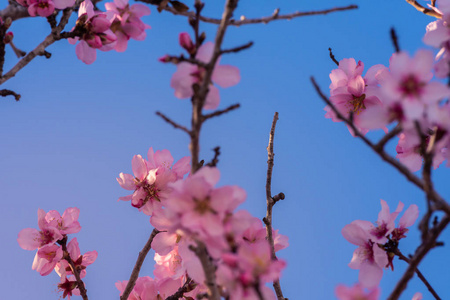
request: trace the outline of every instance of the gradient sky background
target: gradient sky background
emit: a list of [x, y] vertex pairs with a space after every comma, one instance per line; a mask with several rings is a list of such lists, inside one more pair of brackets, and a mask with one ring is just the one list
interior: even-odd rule
[[[401, 48], [411, 53], [424, 46], [421, 41], [427, 23], [434, 20], [419, 13], [403, 1], [365, 1], [343, 0], [305, 1], [241, 1], [235, 16], [259, 17], [270, 15], [277, 6], [285, 13], [357, 4], [361, 7], [357, 10], [228, 29], [223, 46], [229, 48], [254, 40], [255, 44], [250, 50], [222, 57], [222, 63], [237, 66], [241, 71], [242, 80], [237, 86], [221, 91], [221, 109], [238, 101], [243, 106], [239, 110], [208, 122], [201, 136], [201, 157], [208, 161], [213, 157], [212, 147], [221, 146], [220, 162], [221, 178], [220, 185], [239, 185], [248, 192], [248, 200], [242, 207], [261, 218], [265, 215], [265, 183], [268, 135], [274, 111], [279, 112], [275, 143], [275, 163], [272, 193], [284, 192], [287, 198], [274, 208], [274, 227], [290, 237], [290, 247], [277, 254], [289, 263], [281, 279], [282, 288], [289, 299], [334, 299], [334, 287], [341, 282], [350, 285], [357, 281], [358, 272], [347, 267], [355, 247], [345, 240], [339, 231], [355, 219], [376, 221], [382, 198], [393, 208], [401, 201], [407, 206], [415, 202], [424, 213], [424, 195], [372, 152], [359, 140], [352, 137], [345, 126], [324, 118], [324, 105], [315, 92], [309, 80], [312, 75], [328, 94], [329, 72], [337, 66], [328, 58], [328, 47], [332, 47], [337, 59], [353, 57], [364, 62], [366, 68], [379, 63], [387, 65], [393, 50], [388, 29], [396, 27]], [[120, 172], [131, 173], [131, 160], [134, 154], [146, 155], [149, 147], [170, 150], [176, 160], [189, 154], [187, 135], [173, 128], [154, 114], [159, 110], [180, 123], [189, 125], [190, 102], [176, 99], [169, 84], [176, 67], [159, 63], [156, 59], [167, 53], [177, 55], [183, 51], [178, 44], [178, 33], [189, 30], [186, 17], [177, 17], [165, 12], [160, 14], [152, 7], [152, 15], [143, 18], [152, 28], [144, 42], [131, 41], [125, 53], [99, 52], [96, 63], [89, 66], [76, 59], [74, 46], [63, 40], [48, 48], [53, 56], [48, 60], [40, 56], [3, 86], [23, 95], [17, 104], [11, 97], [0, 99], [0, 196], [2, 207], [0, 214], [1, 299], [59, 299], [56, 290], [59, 277], [54, 273], [44, 278], [30, 268], [36, 252], [22, 250], [16, 241], [18, 232], [27, 227], [37, 228], [37, 208], [62, 212], [67, 208], [75, 206], [81, 209], [80, 220], [83, 229], [76, 235], [82, 252], [98, 250], [98, 260], [89, 267], [85, 281], [90, 299], [119, 299], [114, 282], [128, 279], [137, 256], [152, 230], [147, 217], [125, 202], [117, 202], [117, 198], [128, 194], [115, 180]], [[450, 255], [448, 245], [432, 251], [419, 267], [444, 300], [450, 298], [448, 286]], [[47, 20], [40, 18], [15, 21], [12, 27], [16, 45], [26, 51], [33, 49], [49, 31]], [[382, 299], [386, 298], [405, 269], [405, 263], [395, 259], [395, 272], [385, 271], [381, 283]], [[447, 178], [449, 170], [443, 166], [434, 173], [436, 188], [447, 199], [450, 195]], [[416, 225], [399, 247], [404, 254], [412, 253], [419, 242]], [[427, 300], [432, 298], [422, 283], [415, 277], [401, 299], [409, 299], [419, 290]], [[208, 0], [204, 11], [204, 15], [220, 17], [224, 1]], [[140, 274], [152, 276], [153, 262], [150, 254]], [[207, 40], [213, 40], [216, 27], [205, 23], [201, 28], [207, 33]], [[18, 62], [8, 47], [5, 70]], [[369, 138], [378, 139], [381, 133], [370, 133]], [[440, 240], [450, 240], [448, 229]], [[393, 154], [395, 141], [388, 145]]]

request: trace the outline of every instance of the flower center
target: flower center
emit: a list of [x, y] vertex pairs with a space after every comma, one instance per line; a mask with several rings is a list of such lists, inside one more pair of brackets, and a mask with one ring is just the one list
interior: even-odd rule
[[404, 95], [418, 97], [421, 93], [424, 85], [426, 84], [422, 82], [419, 82], [415, 76], [411, 74], [403, 80], [400, 84], [400, 89], [401, 91]]

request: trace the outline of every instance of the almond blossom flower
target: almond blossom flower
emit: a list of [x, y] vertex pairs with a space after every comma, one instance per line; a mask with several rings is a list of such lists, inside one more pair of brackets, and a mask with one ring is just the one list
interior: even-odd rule
[[61, 281], [58, 285], [58, 290], [63, 292], [63, 298], [67, 298], [66, 297], [70, 300], [72, 295], [80, 295], [80, 291], [77, 287], [77, 283], [75, 277], [74, 279], [74, 275], [69, 277], [61, 277]]
[[[367, 133], [368, 129], [361, 126], [361, 118], [366, 110], [371, 110], [377, 107], [381, 107], [382, 103], [377, 95], [378, 89], [378, 82], [375, 75], [383, 71], [386, 67], [379, 65], [375, 65], [368, 70], [366, 75], [362, 78], [362, 73], [365, 65], [360, 61], [356, 63], [354, 58], [340, 60], [338, 69], [332, 70], [330, 77], [331, 81], [330, 88], [330, 100], [339, 112], [348, 119], [352, 113], [354, 123], [362, 133]], [[325, 117], [330, 118], [335, 122], [341, 122], [333, 110], [327, 105], [324, 110], [326, 111]], [[349, 126], [349, 131], [354, 134]], [[383, 129], [387, 132], [386, 128]]]
[[61, 260], [63, 256], [63, 252], [60, 246], [54, 244], [52, 245], [47, 245], [42, 247], [38, 250], [36, 254], [32, 265], [32, 269], [37, 271], [43, 276], [50, 274], [54, 269], [57, 263]]
[[146, 34], [145, 30], [151, 27], [145, 24], [144, 24], [140, 18], [150, 14], [150, 9], [146, 6], [142, 4], [134, 4], [130, 6], [127, 0], [114, 0], [114, 2], [105, 3], [105, 7], [112, 23], [111, 28], [112, 32], [117, 36], [117, 42], [115, 45], [115, 50], [119, 52], [123, 52], [126, 50], [128, 41], [131, 38], [137, 40], [143, 40], [146, 38]]
[[49, 244], [52, 244], [59, 240], [63, 238], [60, 232], [56, 227], [49, 225], [45, 218], [46, 214], [44, 210], [38, 208], [38, 224], [40, 231], [36, 229], [32, 228], [28, 228], [24, 229], [19, 232], [17, 241], [22, 249], [27, 250], [34, 250], [42, 247]]
[[387, 253], [371, 240], [371, 236], [370, 233], [354, 221], [343, 228], [341, 232], [346, 240], [355, 245], [359, 246], [354, 252], [351, 262], [349, 263], [349, 267], [353, 269], [359, 269], [359, 281], [363, 287], [369, 288], [373, 288], [377, 286], [382, 278], [383, 270], [389, 263]]
[[78, 219], [80, 211], [78, 208], [67, 208], [64, 212], [62, 217], [58, 212], [54, 210], [50, 211], [46, 214], [45, 218], [49, 225], [55, 227], [59, 230], [61, 234], [71, 234], [79, 232], [81, 229]]
[[349, 287], [342, 285], [338, 285], [335, 290], [336, 297], [340, 300], [379, 300], [380, 290], [378, 287], [372, 288], [374, 289], [365, 290], [361, 284], [355, 284], [354, 286], [350, 287]]
[[80, 38], [69, 39], [69, 43], [76, 44], [78, 40], [79, 42], [76, 47], [76, 56], [86, 64], [92, 64], [96, 59], [96, 49], [103, 51], [108, 51], [114, 49], [114, 44], [117, 38], [110, 29], [111, 23], [107, 18], [106, 14], [94, 12], [94, 6], [90, 0], [85, 0], [80, 6], [78, 14], [78, 19], [75, 27], [73, 31], [79, 30], [82, 34]]
[[[204, 78], [205, 73], [204, 69], [195, 65], [185, 62], [177, 63], [177, 71], [173, 74], [170, 86], [175, 89], [175, 97], [181, 99], [193, 97], [193, 84], [197, 83], [201, 84]], [[217, 108], [220, 102], [219, 91], [213, 82], [224, 88], [227, 88], [236, 85], [240, 80], [239, 68], [228, 65], [219, 65], [220, 59], [219, 58], [214, 69], [211, 79], [213, 83], [209, 85], [209, 90], [203, 108], [209, 110]], [[208, 63], [213, 55], [214, 45], [212, 42], [208, 42], [199, 47], [195, 58], [201, 62]]]
[[172, 166], [174, 159], [168, 150], [158, 151], [154, 152], [152, 146], [147, 153], [148, 160], [146, 160], [140, 155], [135, 155], [132, 160], [132, 168], [134, 176], [129, 174], [120, 173], [117, 180], [121, 187], [128, 190], [134, 190], [133, 194], [124, 197], [120, 197], [119, 200], [127, 201], [131, 200], [133, 206], [148, 215], [152, 215], [154, 211], [162, 208], [161, 200], [166, 199], [171, 191], [171, 189], [168, 184], [182, 178], [190, 170], [189, 157], [184, 157]]

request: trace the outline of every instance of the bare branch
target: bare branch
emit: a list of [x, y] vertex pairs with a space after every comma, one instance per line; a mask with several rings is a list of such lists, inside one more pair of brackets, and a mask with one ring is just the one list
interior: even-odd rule
[[189, 135], [191, 134], [189, 130], [186, 127], [179, 124], [173, 121], [162, 113], [158, 111], [155, 113], [168, 123], [171, 124], [174, 128], [179, 129], [180, 129], [185, 132]]
[[139, 253], [138, 258], [131, 274], [130, 278], [124, 291], [121, 297], [119, 298], [122, 300], [127, 300], [129, 296], [135, 285], [137, 278], [138, 280], [139, 273], [146, 256], [147, 256], [148, 252], [150, 251], [152, 242], [155, 237], [160, 231], [159, 231], [155, 228], [152, 232], [147, 242], [144, 247]]
[[450, 221], [449, 215], [444, 215], [442, 219], [435, 227], [430, 230], [430, 234], [426, 237], [425, 241], [416, 249], [414, 256], [410, 259], [408, 268], [407, 269], [388, 298], [386, 300], [398, 300], [402, 293], [406, 288], [407, 284], [414, 274], [419, 264], [424, 257], [432, 248], [436, 246], [436, 241], [440, 234], [446, 227]]
[[239, 52], [246, 49], [250, 48], [254, 43], [252, 41], [248, 42], [248, 43], [241, 46], [229, 49], [223, 50], [221, 50], [221, 54], [228, 53], [234, 53]]
[[338, 66], [339, 66], [339, 63], [336, 59], [333, 53], [332, 52], [331, 46], [329, 49], [328, 47], [329, 53], [329, 55], [333, 62]]
[[395, 29], [392, 27], [390, 31], [391, 38], [395, 51], [395, 52], [399, 53], [400, 52], [400, 48], [398, 43], [398, 39]]
[[22, 95], [18, 94], [11, 90], [6, 89], [2, 89], [1, 91], [0, 89], [0, 96], [5, 97], [10, 95], [14, 96], [15, 100], [18, 101], [20, 100], [21, 96]]
[[218, 158], [220, 154], [220, 147], [218, 146], [213, 149], [213, 150], [215, 154], [214, 153], [214, 157], [210, 163], [206, 164], [207, 166], [216, 167], [219, 161]]
[[10, 1], [9, 5], [5, 8], [1, 10], [0, 11], [0, 16], [4, 21], [8, 17], [12, 19], [12, 21], [27, 17], [30, 17], [27, 8], [24, 7], [18, 4], [11, 1]]
[[[419, 278], [425, 285], [433, 296], [434, 296], [436, 300], [441, 300], [437, 293], [419, 270], [420, 269], [416, 268], [415, 271]], [[396, 249], [395, 253], [399, 258], [399, 259], [404, 261], [408, 263], [409, 264], [410, 263], [410, 259], [409, 259], [400, 252], [400, 250]]]
[[238, 103], [236, 104], [234, 104], [225, 109], [216, 111], [212, 113], [204, 115], [203, 117], [203, 121], [205, 121], [211, 118], [216, 117], [229, 112], [236, 109], [240, 108], [240, 104]]
[[[266, 236], [268, 241], [271, 248], [271, 252], [272, 260], [277, 260], [275, 252], [273, 236], [272, 231], [272, 211], [273, 207], [277, 201], [284, 198], [284, 194], [281, 193], [272, 198], [271, 187], [272, 174], [274, 163], [274, 150], [273, 150], [275, 130], [278, 117], [278, 112], [275, 112], [272, 123], [269, 139], [269, 143], [267, 148], [268, 158], [267, 164], [268, 164], [266, 180], [266, 201], [267, 209], [265, 218], [263, 220], [266, 226]], [[278, 300], [285, 300], [282, 292], [280, 283], [278, 279], [273, 281], [273, 286], [277, 296]]]
[[[295, 18], [316, 15], [323, 15], [334, 12], [350, 10], [356, 9], [359, 7], [356, 5], [351, 5], [343, 7], [338, 7], [322, 10], [303, 12], [297, 12], [289, 14], [281, 15], [277, 14], [277, 10], [270, 16], [260, 18], [248, 19], [242, 16], [240, 20], [230, 19], [227, 25], [238, 26], [250, 24], [258, 24], [262, 23], [266, 24], [272, 21], [279, 20], [290, 20]], [[165, 10], [170, 12], [176, 15], [181, 15], [189, 17], [194, 17], [196, 13], [190, 12], [180, 12], [170, 7], [166, 7]], [[200, 20], [207, 23], [220, 24], [222, 20], [218, 19], [200, 16]], [[148, 0], [137, 0], [143, 2], [148, 3]]]
[[394, 129], [389, 132], [374, 146], [377, 150], [375, 151], [380, 151], [384, 150], [385, 145], [394, 137], [399, 134], [402, 130], [401, 126], [399, 125], [397, 125]]
[[430, 9], [424, 7], [416, 1], [414, 0], [406, 0], [407, 3], [411, 5], [417, 10], [427, 15], [440, 19], [442, 18], [442, 15], [434, 10]]

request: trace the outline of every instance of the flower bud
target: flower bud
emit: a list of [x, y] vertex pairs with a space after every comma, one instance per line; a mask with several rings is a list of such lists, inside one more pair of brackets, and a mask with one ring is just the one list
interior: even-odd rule
[[182, 47], [190, 54], [196, 53], [195, 52], [195, 46], [192, 41], [188, 33], [184, 32], [179, 34], [179, 42]]

